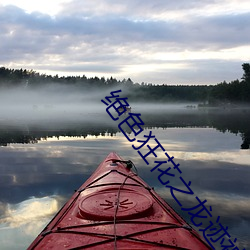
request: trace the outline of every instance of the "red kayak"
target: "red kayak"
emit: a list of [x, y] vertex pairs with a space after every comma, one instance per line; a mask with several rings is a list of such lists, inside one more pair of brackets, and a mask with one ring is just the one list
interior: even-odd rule
[[150, 187], [131, 169], [133, 165], [131, 161], [125, 161], [115, 153], [110, 153], [93, 174], [76, 192], [32, 243], [28, 249], [104, 249], [120, 249], [124, 250], [141, 249], [178, 249], [201, 250], [212, 249], [189, 224], [185, 221]]

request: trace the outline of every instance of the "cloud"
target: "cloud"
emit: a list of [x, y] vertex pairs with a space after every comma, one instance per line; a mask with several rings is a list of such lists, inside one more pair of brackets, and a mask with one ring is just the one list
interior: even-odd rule
[[3, 217], [0, 221], [2, 223], [6, 224], [11, 227], [19, 227], [24, 224], [34, 224], [34, 220], [40, 221], [43, 218], [49, 217], [57, 212], [59, 208], [57, 200], [53, 197], [45, 197], [41, 198], [32, 198], [28, 200], [26, 200], [18, 204], [12, 205], [8, 204], [7, 208], [5, 211], [5, 217]]
[[[234, 1], [208, 1], [163, 1], [135, 1], [130, 0], [125, 3], [111, 0], [101, 1], [75, 1], [65, 2], [64, 9], [55, 16], [39, 12], [33, 12], [29, 13], [18, 7], [9, 5], [0, 7], [0, 37], [1, 41], [0, 50], [1, 55], [0, 63], [6, 66], [31, 68], [45, 72], [50, 72], [81, 74], [87, 73], [100, 76], [113, 76], [121, 78], [135, 77], [135, 81], [150, 81], [154, 83], [165, 82], [165, 78], [171, 83], [181, 82], [186, 83], [194, 82], [214, 83], [226, 80], [233, 80], [240, 77], [240, 65], [245, 60], [250, 60], [247, 56], [241, 57], [240, 48], [244, 46], [248, 49], [250, 37], [249, 25], [250, 19], [250, 13], [240, 8], [236, 14], [232, 9]], [[233, 61], [228, 55], [227, 49], [235, 50]], [[232, 64], [239, 65], [239, 69], [231, 70]], [[201, 80], [199, 72], [204, 70], [206, 72]], [[227, 11], [218, 11], [223, 5]], [[211, 67], [222, 63], [224, 67]], [[224, 73], [233, 72], [230, 76]], [[247, 6], [244, 0], [243, 7]], [[210, 66], [203, 67], [204, 63]], [[162, 54], [161, 59], [156, 58]], [[213, 58], [216, 51], [217, 57]], [[216, 14], [212, 15], [212, 9]], [[191, 69], [197, 68], [197, 72]]]
[[42, 230], [45, 226], [52, 218], [56, 213], [62, 205], [62, 198], [58, 196], [45, 196], [47, 197], [37, 198], [32, 197], [17, 204], [5, 204], [5, 209], [3, 214], [0, 218], [0, 232], [1, 249], [26, 249], [35, 238]]
[[[4, 20], [3, 29], [8, 32], [9, 36], [13, 35], [17, 38], [23, 37], [25, 41], [30, 41], [26, 46], [34, 45], [38, 46], [44, 44], [44, 46], [54, 45], [53, 49], [57, 44], [59, 48], [68, 46], [81, 45], [81, 42], [90, 44], [94, 47], [97, 44], [102, 44], [106, 42], [110, 45], [149, 43], [162, 42], [168, 45], [174, 44], [182, 47], [193, 49], [198, 45], [204, 48], [215, 45], [221, 47], [226, 46], [239, 46], [248, 44], [250, 34], [245, 33], [244, 39], [239, 35], [248, 30], [248, 24], [250, 20], [250, 13], [235, 15], [225, 15], [213, 17], [194, 17], [190, 22], [159, 20], [135, 20], [128, 17], [112, 16], [102, 16], [85, 18], [80, 16], [58, 16], [55, 18], [38, 12], [29, 14], [26, 13], [20, 9], [12, 6], [3, 7], [2, 16], [2, 20]], [[65, 39], [69, 42], [65, 44], [61, 44]], [[25, 40], [26, 36], [31, 39]]]
[[106, 0], [102, 1], [94, 0], [87, 0], [83, 2], [78, 0], [76, 0], [65, 3], [64, 8], [61, 12], [64, 15], [76, 15], [90, 17], [95, 16], [120, 16], [125, 17], [129, 16], [132, 18], [145, 20], [166, 18], [170, 20], [173, 18], [181, 18], [194, 15], [201, 16], [201, 13], [207, 13], [210, 11], [214, 11], [217, 9], [229, 12], [231, 10], [239, 12], [241, 10], [245, 8], [245, 5], [249, 6], [247, 0], [244, 0], [241, 2], [242, 6], [235, 5], [233, 0], [229, 1], [228, 0], [212, 1], [205, 0], [205, 1], [192, 0], [188, 1], [182, 0], [178, 1], [174, 1], [168, 0], [167, 1], [159, 0], [152, 1], [148, 0], [143, 1], [139, 0], [127, 0], [126, 2], [122, 1], [118, 2], [114, 0]]

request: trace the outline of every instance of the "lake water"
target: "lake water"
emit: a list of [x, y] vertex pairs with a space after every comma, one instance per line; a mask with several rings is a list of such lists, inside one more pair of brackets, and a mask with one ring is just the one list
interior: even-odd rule
[[[11, 116], [11, 111], [0, 118], [0, 237], [1, 249], [25, 249], [79, 186], [87, 179], [100, 163], [111, 151], [115, 151], [126, 160], [131, 159], [136, 166], [141, 177], [151, 186], [190, 223], [190, 217], [186, 212], [182, 211], [169, 192], [159, 181], [157, 171], [150, 172], [156, 158], [152, 155], [148, 156], [149, 166], [144, 162], [132, 145], [118, 129], [118, 122], [113, 121], [106, 112], [105, 106], [96, 110], [78, 111], [73, 109], [63, 110], [55, 112], [51, 106], [34, 106], [26, 112]], [[232, 239], [237, 238], [239, 249], [250, 249], [250, 152], [249, 148], [250, 138], [250, 110], [209, 109], [187, 108], [183, 105], [154, 105], [148, 106], [133, 104], [133, 112], [142, 113], [141, 118], [145, 124], [142, 132], [136, 139], [141, 139], [151, 131], [164, 147], [168, 154], [175, 157], [176, 162], [180, 163], [182, 174], [186, 181], [192, 181], [192, 191], [202, 200], [206, 199], [208, 205], [212, 207], [213, 220], [220, 216], [220, 222], [227, 227]], [[197, 205], [194, 195], [180, 194], [178, 197], [184, 207], [192, 207]], [[166, 160], [163, 152], [159, 150], [157, 154], [157, 160]], [[173, 186], [182, 188], [176, 177], [170, 182]], [[37, 115], [24, 116], [29, 112]], [[123, 115], [120, 120], [125, 119], [127, 115]]]

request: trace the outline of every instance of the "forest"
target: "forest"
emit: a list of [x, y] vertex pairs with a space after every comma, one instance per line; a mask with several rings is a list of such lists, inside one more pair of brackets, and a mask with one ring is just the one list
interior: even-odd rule
[[101, 91], [107, 89], [122, 89], [130, 101], [137, 102], [135, 101], [159, 102], [163, 103], [170, 102], [196, 102], [200, 103], [200, 106], [216, 106], [227, 105], [250, 104], [250, 63], [242, 63], [243, 75], [240, 80], [238, 79], [228, 82], [224, 81], [215, 85], [171, 85], [165, 84], [159, 85], [155, 85], [151, 83], [134, 83], [130, 78], [121, 80], [118, 80], [112, 77], [106, 79], [103, 77], [92, 77], [88, 78], [84, 75], [80, 76], [64, 76], [60, 77], [57, 75], [54, 76], [45, 74], [41, 74], [33, 70], [19, 69], [11, 69], [3, 67], [0, 67], [0, 88], [12, 88], [17, 87], [22, 88], [33, 89], [54, 84], [61, 84], [78, 88], [82, 91], [86, 92], [92, 90], [96, 90]]

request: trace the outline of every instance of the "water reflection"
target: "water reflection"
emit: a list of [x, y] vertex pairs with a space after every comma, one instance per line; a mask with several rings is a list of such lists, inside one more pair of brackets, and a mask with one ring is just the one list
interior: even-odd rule
[[[106, 117], [97, 115], [101, 122], [83, 123], [79, 121], [63, 123], [34, 124], [28, 125], [11, 126], [2, 125], [0, 138], [5, 138], [5, 146], [0, 148], [0, 235], [1, 249], [25, 249], [55, 213], [80, 185], [88, 178], [98, 165], [110, 151], [115, 151], [125, 159], [131, 159], [138, 168], [140, 176], [150, 185], [155, 187], [156, 191], [189, 221], [189, 216], [183, 212], [171, 196], [168, 189], [161, 186], [156, 172], [149, 172], [154, 163], [153, 156], [149, 157], [151, 163], [147, 166], [131, 145], [117, 129], [117, 125], [105, 113]], [[229, 231], [232, 236], [238, 238], [240, 249], [250, 247], [250, 198], [249, 194], [250, 160], [249, 150], [240, 150], [240, 145], [248, 132], [250, 121], [244, 114], [235, 114], [225, 115], [217, 111], [212, 114], [197, 110], [187, 113], [180, 111], [174, 112], [156, 113], [143, 112], [138, 109], [142, 114], [142, 118], [148, 128], [144, 129], [144, 134], [148, 134], [150, 129], [167, 151], [180, 163], [185, 179], [192, 181], [192, 189], [200, 199], [206, 199], [213, 208], [213, 217], [221, 216], [221, 222], [229, 227]], [[191, 207], [195, 205], [194, 197], [179, 194], [179, 198], [185, 207]], [[181, 187], [180, 179], [176, 178], [170, 181], [176, 187]], [[157, 160], [164, 160], [164, 153], [159, 151]], [[24, 144], [29, 135], [33, 144]], [[25, 140], [21, 139], [25, 135]]]
[[42, 230], [46, 224], [47, 220], [52, 218], [57, 211], [58, 211], [62, 204], [60, 204], [60, 197], [50, 196], [52, 197], [34, 198], [34, 197], [16, 204], [9, 204], [11, 203], [4, 204], [5, 207], [3, 211], [4, 212], [0, 219], [0, 240], [2, 245], [4, 249], [22, 249], [25, 245], [28, 246], [30, 242], [30, 238], [34, 238], [37, 234], [37, 230]]
[[[119, 131], [113, 120], [106, 114], [97, 112], [92, 114], [88, 113], [83, 116], [75, 116], [74, 119], [66, 121], [48, 120], [30, 123], [26, 121], [20, 121], [17, 123], [9, 120], [9, 123], [0, 123], [0, 146], [6, 146], [12, 143], [20, 143], [24, 144], [33, 143], [37, 143], [39, 140], [54, 137], [66, 136], [77, 137], [85, 137], [89, 135], [97, 136], [101, 135], [103, 136], [107, 134], [114, 135]], [[200, 109], [190, 110], [181, 109], [172, 111], [172, 110], [159, 109], [152, 111], [138, 106], [132, 111], [142, 113], [142, 118], [145, 124], [144, 128], [166, 128], [177, 127], [181, 128], [190, 127], [207, 127], [214, 128], [224, 133], [227, 131], [234, 134], [239, 134], [242, 140], [238, 148], [245, 149], [249, 149], [250, 141], [250, 110], [247, 109], [243, 110], [204, 110]]]

